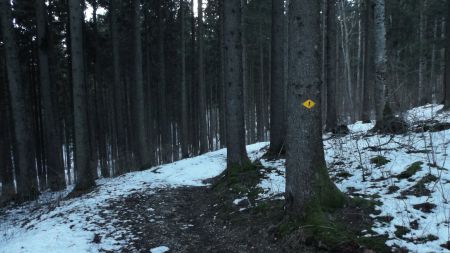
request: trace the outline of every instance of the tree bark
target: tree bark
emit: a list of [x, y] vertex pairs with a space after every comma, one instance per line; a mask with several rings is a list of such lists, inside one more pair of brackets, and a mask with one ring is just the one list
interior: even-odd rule
[[364, 51], [364, 47], [363, 45], [365, 36], [364, 35], [365, 31], [363, 25], [363, 15], [362, 17], [364, 3], [363, 5], [363, 0], [358, 0], [358, 28], [357, 60], [357, 71], [356, 84], [356, 88], [354, 93], [356, 97], [355, 99], [356, 109], [355, 107], [356, 113], [356, 120], [361, 120], [362, 112], [363, 85], [364, 75], [364, 57], [365, 59]]
[[1, 193], [0, 204], [7, 202], [13, 198], [15, 194], [15, 191], [11, 151], [11, 138], [9, 129], [10, 129], [11, 122], [9, 112], [10, 110], [6, 84], [7, 84], [6, 75], [4, 70], [6, 67], [4, 64], [3, 57], [0, 57], [0, 120], [1, 118], [0, 124], [0, 181], [2, 184], [2, 189]]
[[363, 67], [364, 74], [363, 83], [362, 122], [370, 122], [373, 106], [373, 98], [374, 78], [374, 51], [373, 40], [374, 36], [373, 29], [374, 24], [373, 5], [372, 0], [364, 0], [364, 20], [363, 18], [364, 24], [364, 69]]
[[150, 166], [150, 154], [148, 151], [147, 137], [146, 133], [145, 114], [144, 94], [143, 75], [142, 55], [141, 18], [140, 0], [133, 0], [134, 14], [134, 38], [135, 46], [134, 44], [135, 54], [134, 56], [135, 68], [134, 101], [134, 112], [135, 118], [134, 122], [136, 129], [136, 143], [138, 148], [137, 153], [139, 162], [138, 163], [139, 168], [143, 168], [146, 166]]
[[224, 58], [226, 94], [227, 138], [227, 165], [229, 169], [236, 168], [241, 168], [245, 166], [249, 163], [245, 145], [245, 129], [243, 107], [243, 95], [242, 52], [241, 27], [241, 4], [240, 0], [224, 0]]
[[430, 80], [432, 84], [431, 90], [431, 94], [430, 98], [432, 103], [436, 103], [437, 80], [436, 75], [437, 73], [436, 68], [437, 56], [436, 41], [438, 41], [438, 19], [436, 18], [434, 19], [433, 30], [433, 41], [431, 61], [430, 67], [431, 69]]
[[326, 131], [334, 132], [337, 127], [336, 93], [337, 79], [336, 71], [337, 63], [336, 65], [337, 57], [337, 48], [336, 41], [337, 31], [336, 8], [336, 0], [327, 0], [326, 23], [327, 30], [326, 35], [326, 76], [327, 98], [327, 108], [326, 127]]
[[85, 75], [83, 55], [83, 35], [82, 30], [83, 14], [80, 0], [69, 0], [71, 49], [72, 65], [73, 93], [74, 119], [75, 143], [75, 163], [77, 178], [75, 190], [80, 191], [84, 191], [96, 185], [89, 164], [89, 142], [87, 106], [87, 97], [85, 80], [84, 75]]
[[126, 156], [127, 151], [126, 146], [126, 114], [125, 105], [126, 107], [125, 93], [121, 76], [120, 42], [119, 35], [119, 29], [117, 19], [119, 9], [118, 9], [120, 1], [118, 0], [110, 0], [111, 26], [112, 53], [113, 63], [114, 97], [115, 102], [114, 103], [116, 131], [117, 147], [117, 164], [115, 174], [119, 175], [125, 172]]
[[[159, 49], [160, 75], [158, 87], [159, 102], [160, 104], [159, 108], [160, 120], [159, 124], [160, 128], [161, 138], [161, 146], [162, 162], [169, 162], [172, 160], [171, 153], [171, 145], [170, 126], [167, 113], [167, 107], [166, 80], [165, 57], [165, 39], [164, 37], [165, 33], [165, 29], [163, 21], [163, 10], [161, 5], [158, 15], [159, 35], [158, 41]], [[160, 0], [160, 5], [163, 2]]]
[[375, 5], [374, 8], [374, 18], [375, 22], [374, 31], [374, 41], [375, 63], [375, 95], [376, 121], [377, 127], [381, 127], [383, 122], [383, 110], [384, 110], [386, 94], [385, 95], [386, 85], [386, 73], [387, 67], [386, 44], [386, 39], [385, 16], [385, 0], [374, 0]]
[[46, 6], [44, 0], [36, 0], [35, 3], [36, 12], [37, 34], [38, 53], [39, 61], [39, 69], [41, 89], [41, 96], [43, 117], [44, 143], [46, 159], [48, 182], [48, 184], [51, 190], [56, 191], [64, 189], [65, 185], [65, 175], [62, 151], [59, 141], [61, 139], [59, 129], [56, 122], [51, 91], [49, 63], [49, 56], [48, 51], [49, 41]]
[[199, 120], [200, 154], [206, 153], [208, 150], [207, 129], [206, 112], [206, 93], [204, 67], [204, 32], [203, 15], [202, 0], [197, 0], [198, 25], [198, 72], [199, 92], [198, 96], [199, 102], [199, 109], [198, 116]]
[[186, 52], [185, 29], [185, 22], [186, 24], [185, 15], [184, 0], [180, 0], [180, 7], [181, 39], [180, 37], [181, 43], [181, 50], [180, 54], [181, 58], [181, 155], [183, 159], [189, 157], [188, 142], [189, 138], [188, 107], [188, 96], [187, 98], [188, 93], [186, 85]]
[[257, 141], [260, 142], [264, 141], [264, 126], [263, 107], [266, 101], [263, 101], [264, 83], [264, 59], [263, 40], [262, 29], [262, 25], [260, 22], [259, 26], [258, 43], [258, 49], [259, 53], [258, 55], [259, 61], [258, 72], [259, 80], [258, 78], [259, 83], [257, 85], [255, 82], [255, 91], [256, 113], [256, 119]]
[[447, 12], [446, 33], [446, 38], [445, 59], [445, 64], [444, 83], [444, 105], [447, 110], [450, 109], [450, 2], [448, 2], [447, 5]]
[[219, 97], [220, 109], [219, 115], [220, 135], [220, 146], [225, 148], [226, 144], [226, 89], [224, 80], [225, 76], [224, 60], [224, 35], [223, 8], [223, 4], [224, 0], [219, 0], [219, 13], [220, 35], [219, 33], [220, 39], [220, 46], [219, 44], [220, 50], [220, 79], [219, 84], [220, 88], [219, 93], [220, 99]]
[[345, 118], [349, 115], [353, 116], [354, 106], [354, 97], [352, 96], [353, 82], [353, 76], [351, 63], [350, 48], [350, 41], [348, 32], [347, 21], [345, 6], [345, 0], [339, 0], [338, 2], [340, 6], [339, 11], [339, 16], [341, 16], [340, 24], [341, 34], [341, 41], [342, 55], [345, 74], [345, 80], [342, 84], [345, 91], [346, 100], [342, 99], [344, 107], [342, 111], [345, 112]]
[[38, 186], [36, 178], [35, 155], [35, 145], [31, 109], [30, 101], [27, 97], [27, 87], [22, 78], [16, 39], [14, 33], [11, 11], [10, 1], [6, 0], [0, 0], [0, 13], [1, 31], [4, 39], [9, 89], [11, 103], [12, 117], [14, 125], [14, 157], [17, 185], [17, 189], [19, 197], [22, 201], [36, 199], [38, 195]]
[[[321, 98], [321, 66], [320, 45], [321, 41], [320, 30], [320, 1], [299, 0], [289, 2], [289, 67], [287, 137], [286, 184], [286, 193], [287, 209], [290, 214], [301, 217], [306, 217], [313, 212], [320, 212], [322, 207], [339, 207], [343, 202], [343, 196], [332, 182], [329, 177], [325, 162], [322, 137]], [[301, 105], [309, 98], [317, 104], [309, 110]]]
[[425, 85], [426, 60], [425, 40], [426, 18], [424, 12], [427, 5], [427, 0], [422, 0], [424, 1], [420, 1], [420, 6], [419, 29], [419, 59], [418, 82], [418, 104], [423, 105], [427, 103], [428, 99], [426, 93], [427, 93]]
[[285, 102], [284, 92], [285, 94], [284, 85], [284, 0], [272, 0], [272, 31], [271, 54], [272, 59], [271, 68], [271, 93], [270, 110], [270, 145], [269, 152], [273, 154], [277, 154], [283, 151], [285, 139], [285, 129], [284, 125], [285, 119], [284, 117], [285, 113], [284, 100]]

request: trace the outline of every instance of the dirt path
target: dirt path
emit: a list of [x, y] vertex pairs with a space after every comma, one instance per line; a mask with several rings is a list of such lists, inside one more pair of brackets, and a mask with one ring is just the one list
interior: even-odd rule
[[[170, 248], [170, 252], [286, 252], [272, 233], [275, 224], [281, 220], [282, 212], [272, 212], [256, 213], [252, 210], [238, 211], [239, 207], [234, 207], [219, 200], [217, 196], [212, 191], [205, 187], [186, 187], [180, 188], [159, 189], [154, 193], [139, 192], [123, 199], [111, 201], [109, 207], [100, 213], [102, 217], [108, 216], [118, 230], [122, 232], [123, 238], [127, 240], [127, 245], [123, 248], [123, 252], [148, 252], [152, 248], [164, 245]], [[297, 252], [309, 252], [305, 249]]]

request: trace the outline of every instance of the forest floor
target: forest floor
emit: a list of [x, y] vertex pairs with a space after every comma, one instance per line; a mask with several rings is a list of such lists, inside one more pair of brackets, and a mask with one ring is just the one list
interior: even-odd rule
[[325, 154], [331, 177], [341, 191], [346, 193], [354, 204], [360, 197], [375, 204], [369, 208], [356, 205], [350, 205], [329, 216], [333, 222], [326, 226], [327, 233], [322, 235], [334, 242], [333, 248], [318, 236], [311, 241], [302, 233], [311, 226], [299, 226], [286, 220], [283, 211], [285, 160], [281, 158], [269, 160], [264, 158], [268, 143], [257, 143], [247, 147], [250, 158], [256, 165], [256, 171], [238, 178], [249, 178], [244, 183], [226, 184], [220, 176], [226, 165], [226, 150], [219, 150], [195, 157], [110, 179], [100, 179], [93, 191], [80, 197], [66, 199], [69, 190], [57, 193], [44, 193], [38, 201], [0, 209], [0, 252], [136, 252], [349, 252], [375, 252], [363, 247], [367, 245], [378, 252], [450, 252], [450, 175], [447, 157], [450, 152], [450, 114], [438, 113], [442, 106], [429, 105], [408, 111], [402, 116], [410, 123], [411, 131], [403, 135], [380, 135], [369, 132], [374, 123], [364, 124], [359, 122], [349, 126], [350, 134], [340, 136], [324, 135]]

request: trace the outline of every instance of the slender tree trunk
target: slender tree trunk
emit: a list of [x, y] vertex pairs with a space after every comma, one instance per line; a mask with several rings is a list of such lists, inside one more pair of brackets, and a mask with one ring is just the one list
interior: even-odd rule
[[11, 155], [11, 138], [9, 129], [10, 129], [11, 122], [9, 112], [10, 108], [8, 104], [9, 100], [8, 97], [6, 83], [7, 85], [6, 74], [3, 68], [7, 67], [4, 64], [3, 57], [0, 57], [0, 120], [1, 118], [0, 124], [0, 181], [2, 184], [2, 188], [0, 200], [0, 207], [4, 203], [10, 200], [14, 197], [15, 193], [13, 170]]
[[[285, 7], [284, 26], [284, 74], [284, 114], [283, 116], [285, 120], [284, 119], [283, 127], [287, 130], [287, 93], [288, 81], [289, 59], [289, 52], [288, 48], [289, 36], [289, 6], [290, 0], [285, 0]], [[286, 137], [286, 132], [285, 134], [285, 139]], [[286, 147], [286, 142], [285, 145]]]
[[266, 101], [263, 101], [264, 85], [264, 59], [263, 40], [262, 29], [262, 25], [260, 22], [259, 27], [258, 41], [259, 57], [259, 66], [258, 70], [259, 74], [259, 82], [255, 88], [256, 109], [257, 129], [257, 141], [260, 142], [264, 141], [264, 126], [263, 107]]
[[48, 52], [49, 40], [46, 8], [44, 0], [36, 0], [35, 4], [36, 12], [37, 36], [39, 63], [39, 68], [41, 88], [43, 119], [43, 128], [45, 136], [44, 141], [48, 179], [48, 184], [51, 190], [56, 191], [64, 189], [65, 185], [64, 163], [63, 162], [62, 148], [59, 144], [60, 136], [59, 129], [56, 125], [56, 120], [54, 114], [54, 109], [51, 91], [52, 91], [50, 83], [49, 57]]
[[278, 154], [283, 150], [285, 139], [284, 117], [285, 111], [284, 103], [285, 99], [284, 94], [285, 93], [284, 88], [284, 0], [272, 0], [272, 30], [271, 55], [272, 59], [271, 68], [271, 92], [270, 109], [271, 107], [270, 116], [270, 145], [269, 152], [273, 154]]
[[375, 60], [375, 102], [377, 127], [382, 127], [383, 122], [383, 112], [385, 105], [385, 100], [386, 96], [385, 92], [386, 88], [386, 73], [387, 67], [386, 44], [386, 39], [385, 16], [385, 0], [374, 0], [375, 5], [374, 10], [374, 18], [375, 22], [374, 31], [374, 38]]
[[1, 31], [4, 39], [9, 89], [15, 138], [14, 141], [14, 152], [17, 189], [20, 200], [31, 200], [37, 198], [38, 194], [38, 186], [36, 178], [35, 155], [35, 146], [32, 125], [33, 127], [30, 101], [27, 97], [27, 87], [22, 79], [21, 69], [18, 56], [17, 43], [14, 33], [11, 11], [10, 1], [6, 0], [0, 0], [0, 15]]
[[[170, 126], [167, 113], [167, 106], [166, 81], [165, 58], [165, 44], [164, 40], [165, 28], [163, 22], [163, 10], [161, 6], [159, 14], [158, 12], [159, 36], [158, 40], [159, 46], [159, 51], [160, 73], [160, 78], [158, 87], [160, 107], [159, 114], [160, 112], [160, 119], [159, 126], [160, 124], [161, 142], [161, 146], [162, 162], [169, 162], [172, 160], [171, 153], [171, 147]], [[160, 0], [160, 4], [162, 1]]]
[[245, 143], [245, 129], [243, 108], [242, 51], [241, 28], [241, 4], [240, 0], [224, 0], [224, 29], [225, 73], [226, 97], [227, 139], [227, 165], [229, 169], [234, 168], [243, 168], [249, 161], [246, 150]]
[[422, 0], [424, 1], [420, 1], [420, 7], [419, 30], [419, 68], [418, 73], [419, 77], [418, 84], [418, 99], [419, 105], [427, 104], [428, 100], [426, 94], [425, 80], [426, 64], [425, 36], [426, 18], [424, 12], [427, 5], [426, 0]]
[[142, 49], [142, 42], [141, 29], [142, 25], [141, 21], [140, 8], [140, 0], [133, 0], [134, 12], [134, 25], [135, 55], [134, 54], [135, 69], [134, 99], [133, 103], [135, 103], [134, 108], [135, 119], [134, 122], [136, 129], [136, 139], [138, 160], [138, 164], [139, 168], [145, 168], [146, 166], [150, 166], [150, 153], [148, 152], [148, 148], [146, 132], [145, 115], [144, 92], [143, 78]]
[[199, 120], [200, 154], [206, 153], [208, 150], [207, 129], [206, 110], [206, 92], [204, 68], [204, 32], [203, 15], [203, 11], [202, 0], [197, 0], [198, 27], [198, 74], [199, 92], [198, 96], [199, 102], [199, 112], [198, 110]]
[[431, 90], [431, 101], [432, 103], [436, 103], [436, 93], [437, 87], [436, 68], [437, 54], [436, 43], [438, 39], [438, 19], [436, 18], [434, 19], [433, 30], [433, 42], [432, 49], [431, 64], [430, 68], [431, 68], [430, 72], [431, 72], [430, 76], [430, 80], [432, 85]]
[[241, 0], [241, 31], [242, 49], [243, 81], [243, 93], [244, 115], [244, 119], [246, 138], [246, 144], [250, 143], [247, 132], [248, 132], [250, 123], [248, 119], [249, 111], [249, 97], [248, 68], [248, 63], [247, 59], [248, 57], [246, 41], [246, 28], [245, 17], [246, 13], [247, 1], [245, 0]]
[[446, 34], [446, 39], [445, 60], [445, 65], [444, 84], [444, 105], [447, 110], [450, 108], [450, 21], [450, 2], [448, 2], [447, 5], [447, 13]]
[[356, 113], [356, 120], [360, 120], [362, 113], [362, 103], [363, 92], [364, 83], [363, 85], [364, 75], [364, 47], [363, 45], [365, 36], [364, 35], [363, 19], [362, 14], [362, 9], [364, 5], [363, 2], [365, 0], [358, 0], [358, 42], [357, 65], [357, 74], [356, 83], [357, 85], [355, 93], [356, 97], [356, 109], [355, 107]]
[[74, 117], [75, 143], [75, 164], [77, 175], [77, 180], [75, 190], [82, 191], [86, 190], [94, 186], [95, 182], [93, 179], [92, 171], [89, 166], [89, 142], [87, 106], [87, 99], [86, 86], [84, 77], [83, 44], [82, 24], [83, 20], [83, 14], [80, 0], [69, 0], [70, 20], [70, 27], [72, 67], [73, 89]]
[[198, 101], [194, 99], [198, 91], [196, 80], [197, 76], [195, 75], [196, 71], [196, 57], [194, 57], [196, 49], [196, 38], [195, 40], [196, 32], [196, 24], [194, 12], [195, 12], [194, 5], [195, 0], [191, 0], [191, 49], [190, 48], [191, 54], [191, 79], [189, 92], [190, 102], [190, 122], [191, 128], [190, 135], [191, 151], [192, 155], [198, 155], [199, 145], [198, 130], [197, 126], [198, 126], [197, 118], [198, 114], [197, 105]]
[[374, 36], [373, 31], [374, 22], [373, 5], [372, 0], [364, 0], [364, 20], [363, 18], [364, 24], [364, 70], [363, 89], [362, 118], [363, 122], [368, 122], [371, 120], [371, 116], [373, 107], [372, 103], [373, 99], [374, 78], [374, 57], [373, 53], [374, 51], [373, 40]]
[[[320, 30], [320, 1], [298, 0], [289, 2], [289, 73], [288, 96], [288, 111], [286, 175], [286, 193], [287, 209], [292, 215], [306, 217], [312, 213], [321, 212], [321, 207], [337, 207], [343, 203], [343, 196], [332, 182], [329, 177], [325, 162], [322, 137], [321, 98], [321, 66], [320, 45], [321, 41]], [[300, 106], [309, 99], [317, 104], [310, 109]]]
[[[100, 165], [101, 175], [104, 177], [109, 177], [109, 172], [107, 166], [107, 140], [109, 131], [111, 126], [107, 124], [111, 122], [109, 120], [110, 114], [110, 110], [106, 109], [104, 101], [111, 96], [104, 94], [103, 82], [101, 80], [102, 78], [99, 61], [100, 59], [99, 36], [97, 17], [98, 4], [97, 0], [92, 0], [93, 16], [93, 41], [95, 46], [94, 49], [94, 68], [93, 89], [94, 97], [93, 106], [95, 107], [94, 114], [94, 128], [97, 138], [94, 142], [94, 151], [97, 152], [97, 159], [94, 161]], [[96, 165], [94, 169], [98, 169]]]
[[226, 147], [226, 89], [224, 79], [225, 72], [224, 63], [224, 35], [223, 8], [223, 4], [224, 0], [219, 0], [219, 13], [220, 35], [219, 33], [220, 39], [220, 46], [219, 44], [220, 52], [220, 78], [219, 82], [220, 86], [219, 94], [220, 98], [219, 97], [220, 107], [219, 117], [220, 131], [220, 143], [221, 147]]
[[[87, 106], [88, 110], [89, 138], [90, 160], [90, 167], [94, 180], [98, 179], [99, 175], [98, 170], [98, 163], [99, 159], [98, 154], [98, 147], [99, 135], [97, 127], [97, 96], [97, 83], [95, 69], [94, 65], [93, 78], [88, 78], [89, 71], [86, 71], [85, 76], [85, 80], [87, 87], [87, 98], [88, 104]], [[97, 6], [94, 4], [92, 13], [94, 25], [95, 27], [96, 20], [96, 16]], [[88, 70], [89, 68], [89, 63], [87, 57], [84, 58], [85, 69]], [[92, 39], [96, 45], [97, 36], [94, 30], [94, 36], [93, 34]], [[86, 31], [86, 26], [83, 22], [83, 35]], [[95, 61], [96, 54], [96, 50], [94, 48], [94, 60]], [[82, 10], [86, 9], [83, 2], [82, 4]], [[86, 37], [82, 39], [86, 40]], [[87, 41], [84, 41], [85, 45]]]
[[347, 97], [345, 105], [344, 110], [346, 116], [350, 114], [353, 116], [354, 105], [352, 93], [353, 87], [353, 82], [352, 77], [353, 77], [351, 64], [350, 47], [349, 45], [350, 41], [348, 33], [347, 20], [345, 9], [345, 0], [339, 0], [340, 6], [339, 10], [340, 10], [341, 21], [340, 22], [341, 34], [340, 39], [341, 37], [341, 42], [343, 61], [344, 66], [345, 76], [344, 88], [346, 97]]
[[122, 80], [121, 79], [121, 74], [120, 45], [118, 25], [117, 18], [118, 14], [119, 0], [110, 0], [111, 26], [112, 53], [113, 63], [114, 96], [114, 107], [115, 117], [117, 145], [117, 157], [118, 159], [116, 169], [116, 175], [122, 174], [125, 170], [126, 159], [127, 155], [126, 144], [126, 129], [125, 125], [126, 119], [126, 112], [125, 108], [126, 104], [125, 97], [125, 93]]
[[336, 95], [337, 77], [336, 73], [337, 52], [338, 54], [336, 42], [337, 31], [336, 8], [336, 1], [334, 0], [331, 1], [327, 0], [327, 7], [326, 18], [327, 22], [326, 45], [326, 70], [327, 102], [327, 108], [326, 127], [326, 131], [336, 132], [337, 124]]
[[252, 143], [256, 142], [256, 121], [257, 123], [256, 116], [256, 110], [255, 101], [257, 101], [255, 98], [257, 93], [256, 92], [256, 83], [255, 78], [256, 63], [252, 63], [251, 66], [254, 66], [248, 69], [250, 70], [249, 75], [250, 79], [248, 81], [248, 91], [249, 89], [248, 96], [248, 104], [247, 108], [249, 121], [249, 127], [248, 125], [249, 133], [249, 142]]
[[189, 157], [188, 142], [189, 138], [188, 107], [188, 96], [186, 84], [186, 52], [185, 29], [185, 6], [184, 0], [180, 0], [180, 18], [181, 28], [180, 26], [181, 32], [181, 50], [180, 54], [181, 58], [181, 157], [185, 158]]

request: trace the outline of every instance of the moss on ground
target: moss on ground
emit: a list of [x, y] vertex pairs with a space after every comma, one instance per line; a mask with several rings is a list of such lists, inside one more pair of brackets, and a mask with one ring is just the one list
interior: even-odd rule
[[431, 174], [427, 174], [427, 175], [420, 179], [416, 184], [405, 190], [400, 193], [404, 196], [409, 195], [413, 195], [418, 197], [423, 196], [430, 196], [431, 192], [432, 191], [427, 188], [426, 184], [433, 182], [434, 182], [439, 179], [435, 176]]
[[[378, 252], [390, 252], [390, 250], [385, 244], [387, 237], [383, 236], [364, 237], [361, 231], [370, 231], [373, 223], [371, 219], [368, 215], [379, 203], [375, 201], [367, 200], [360, 198], [348, 199], [345, 207], [340, 208], [323, 210], [319, 209], [315, 210], [311, 210], [306, 214], [305, 218], [288, 218], [278, 225], [278, 232], [281, 237], [288, 237], [294, 234], [302, 234], [301, 238], [304, 240], [304, 243], [311, 243], [318, 247], [334, 252], [341, 252], [346, 247], [353, 247], [357, 249], [361, 247], [365, 248], [369, 248]], [[361, 216], [367, 216], [367, 218], [361, 219]]]
[[[247, 219], [269, 219], [274, 223], [267, 227], [267, 234], [274, 235], [272, 239], [289, 249], [300, 249], [306, 245], [325, 251], [341, 252], [350, 245], [356, 250], [361, 247], [369, 248], [381, 253], [390, 252], [384, 241], [388, 239], [383, 236], [363, 237], [362, 230], [370, 231], [374, 220], [368, 215], [375, 212], [375, 206], [380, 204], [376, 199], [368, 200], [361, 198], [349, 198], [337, 189], [327, 175], [321, 173], [328, 173], [325, 167], [320, 170], [318, 177], [324, 179], [316, 184], [319, 194], [308, 206], [305, 218], [300, 218], [285, 214], [285, 200], [257, 200], [258, 196], [263, 190], [257, 186], [264, 176], [262, 165], [257, 162], [238, 168], [230, 168], [220, 176], [216, 178], [212, 185], [213, 190], [220, 200], [223, 218], [233, 223], [240, 223]], [[250, 208], [243, 212], [236, 212], [236, 208], [232, 203], [234, 199], [244, 197], [248, 197], [250, 204]]]
[[439, 239], [440, 238], [436, 236], [431, 234], [428, 234], [428, 235], [420, 237], [415, 240], [416, 243], [420, 243], [420, 244], [432, 241], [435, 241]]
[[421, 170], [421, 166], [423, 165], [423, 162], [417, 161], [419, 162], [415, 162], [409, 166], [408, 166], [406, 170], [400, 173], [397, 177], [399, 179], [406, 179], [411, 177], [417, 173], [417, 172]]
[[380, 167], [390, 162], [390, 160], [389, 160], [383, 156], [377, 156], [372, 158], [371, 157], [370, 161], [373, 165], [374, 163], [376, 167]]
[[396, 230], [394, 233], [396, 237], [401, 238], [405, 235], [411, 231], [409, 228], [403, 226], [399, 226], [397, 225], [395, 226]]
[[226, 198], [232, 202], [232, 200], [243, 196], [247, 197], [252, 205], [263, 191], [258, 185], [264, 175], [260, 172], [261, 164], [257, 162], [253, 163], [249, 162], [242, 166], [232, 166], [228, 168], [224, 173], [216, 178], [213, 184], [213, 188], [215, 192], [223, 198]]

